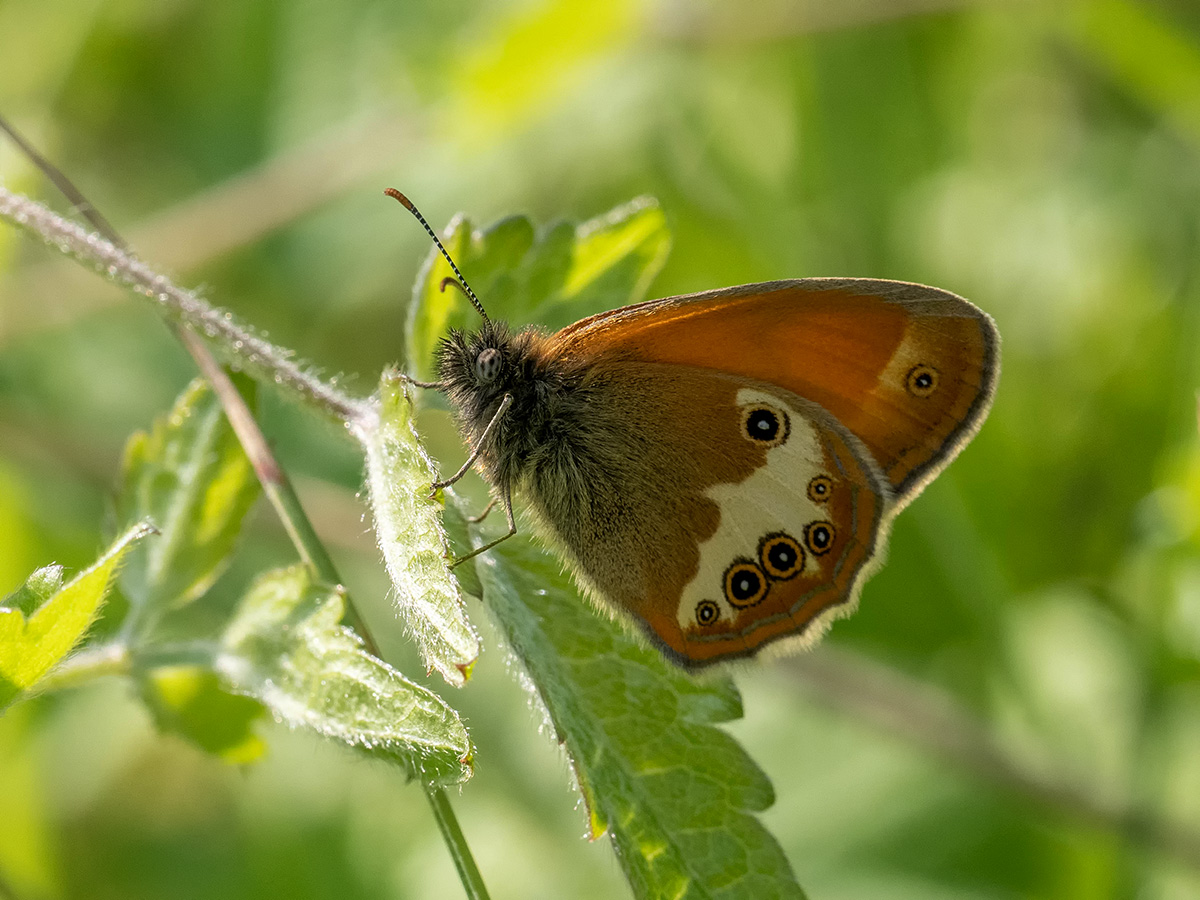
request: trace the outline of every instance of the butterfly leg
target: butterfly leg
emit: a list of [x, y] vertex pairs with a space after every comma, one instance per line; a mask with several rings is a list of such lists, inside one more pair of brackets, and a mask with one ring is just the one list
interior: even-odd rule
[[441, 382], [427, 382], [417, 380], [403, 373], [396, 372], [396, 375], [401, 381], [419, 388], [428, 389], [442, 390], [444, 386]]
[[480, 436], [475, 448], [461, 468], [451, 478], [431, 483], [431, 496], [438, 490], [454, 484], [466, 475], [481, 453], [486, 440], [500, 419], [507, 412], [513, 401], [513, 396], [506, 392], [496, 412]]
[[450, 564], [450, 568], [454, 568], [460, 564], [496, 546], [517, 533], [514, 514], [512, 506], [510, 489], [506, 485], [503, 496], [509, 532], [496, 539], [456, 559]]
[[477, 524], [483, 521], [498, 502], [496, 498], [492, 498], [490, 501], [480, 513], [475, 516], [468, 517], [466, 521], [471, 524]]

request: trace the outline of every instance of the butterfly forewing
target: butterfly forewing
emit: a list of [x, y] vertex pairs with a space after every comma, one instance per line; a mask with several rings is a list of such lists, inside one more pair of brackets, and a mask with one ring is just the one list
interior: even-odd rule
[[886, 476], [901, 506], [951, 460], [986, 415], [998, 373], [998, 336], [989, 317], [967, 301], [939, 289], [905, 283], [867, 279], [805, 279], [744, 286], [648, 302], [583, 320], [555, 335], [562, 352], [626, 358], [705, 368], [743, 376], [783, 388], [821, 406], [863, 443]]

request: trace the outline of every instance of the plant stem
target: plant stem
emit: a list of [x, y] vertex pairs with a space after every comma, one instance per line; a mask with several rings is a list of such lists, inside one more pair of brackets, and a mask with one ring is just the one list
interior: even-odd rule
[[[234, 432], [248, 457], [268, 500], [274, 508], [301, 560], [322, 581], [330, 585], [342, 585], [340, 576], [331, 558], [312, 525], [286, 473], [275, 459], [267, 441], [245, 400], [237, 390], [229, 376], [217, 362], [197, 335], [184, 327], [176, 326], [175, 331], [218, 397]], [[347, 595], [346, 618], [362, 639], [367, 650], [376, 657], [380, 656], [377, 645], [351, 598]]]
[[[349, 428], [374, 414], [367, 402], [348, 396], [296, 364], [287, 352], [263, 340], [235, 322], [231, 314], [214, 309], [192, 292], [183, 290], [133, 256], [109, 227], [109, 240], [92, 233], [34, 201], [0, 187], [0, 217], [35, 234], [58, 249], [113, 280], [154, 300], [175, 327], [176, 333], [214, 389], [268, 496], [303, 561], [324, 581], [332, 585], [343, 584], [334, 563], [313, 528], [282, 468], [278, 465], [251, 412], [223, 369], [216, 363], [199, 333], [213, 343], [229, 360], [258, 378], [275, 384], [296, 396], [304, 405], [320, 409]], [[424, 788], [470, 900], [486, 900], [488, 895], [451, 806], [442, 789], [429, 784]], [[346, 610], [369, 652], [379, 658], [378, 645], [350, 600]], [[76, 674], [90, 671], [80, 663]], [[123, 665], [128, 669], [127, 649]]]
[[110, 643], [87, 648], [70, 656], [48, 673], [36, 686], [35, 690], [39, 693], [56, 691], [77, 686], [102, 676], [126, 674], [131, 668], [132, 660], [128, 647], [122, 643]]
[[101, 677], [112, 675], [127, 675], [135, 667], [153, 668], [182, 665], [211, 665], [217, 649], [213, 643], [202, 641], [156, 644], [134, 654], [123, 641], [113, 641], [88, 647], [70, 656], [48, 673], [33, 689], [35, 693], [48, 693], [76, 687]]
[[172, 322], [185, 326], [209, 340], [232, 365], [293, 395], [305, 405], [318, 409], [341, 423], [357, 421], [367, 406], [366, 401], [349, 396], [296, 363], [287, 351], [270, 343], [236, 321], [231, 314], [211, 306], [194, 293], [183, 289], [139, 260], [115, 241], [87, 231], [84, 227], [61, 216], [39, 203], [0, 186], [0, 217], [38, 236], [64, 253], [108, 278], [153, 300]]
[[444, 790], [439, 787], [428, 787], [427, 796], [446, 844], [449, 848], [461, 880], [466, 889], [469, 900], [488, 900], [488, 894], [480, 873], [475, 863]]

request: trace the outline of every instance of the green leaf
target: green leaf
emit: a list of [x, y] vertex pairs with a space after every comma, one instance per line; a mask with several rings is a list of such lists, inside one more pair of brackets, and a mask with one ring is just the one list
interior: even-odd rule
[[576, 229], [571, 262], [561, 284], [533, 312], [529, 320], [551, 328], [559, 328], [587, 315], [642, 301], [654, 278], [662, 268], [670, 251], [671, 239], [665, 216], [655, 200], [648, 198], [639, 198], [602, 216], [582, 224]]
[[244, 517], [261, 490], [250, 464], [225, 417], [218, 400], [204, 380], [197, 379], [181, 394], [170, 414], [156, 422], [150, 433], [135, 433], [126, 445], [122, 486], [118, 499], [118, 513], [122, 521], [150, 519], [161, 532], [160, 538], [131, 555], [120, 582], [135, 621], [149, 622], [164, 610], [186, 604], [203, 594], [225, 567]]
[[[154, 529], [139, 523], [122, 534], [99, 559], [65, 585], [61, 587], [61, 570], [56, 567], [40, 569], [16, 592], [7, 599], [17, 606], [0, 606], [0, 711], [8, 706], [19, 693], [32, 687], [55, 665], [63, 659], [83, 636], [94, 620], [111, 585], [114, 573], [132, 545]], [[36, 609], [28, 612], [37, 600]]]
[[[444, 244], [491, 316], [521, 325], [533, 323], [556, 329], [586, 315], [643, 300], [651, 282], [664, 265], [670, 246], [670, 235], [662, 210], [654, 199], [640, 198], [580, 225], [560, 221], [537, 233], [527, 217], [508, 217], [481, 231], [474, 231], [469, 218], [456, 217], [446, 231]], [[454, 274], [434, 247], [416, 280], [408, 328], [408, 366], [423, 379], [436, 378], [432, 360], [438, 342], [450, 328], [473, 329], [481, 323], [478, 314], [459, 290], [440, 290], [441, 280]]]
[[216, 673], [200, 665], [175, 665], [158, 667], [139, 673], [143, 699], [151, 711], [160, 730], [178, 733], [207, 751], [231, 763], [250, 763], [261, 757], [266, 749], [265, 743], [251, 728], [265, 713], [265, 707], [254, 698], [231, 693], [225, 689]]
[[381, 382], [378, 419], [359, 426], [358, 435], [365, 449], [369, 500], [375, 524], [375, 532], [394, 588], [396, 604], [428, 667], [436, 670], [451, 684], [462, 685], [479, 653], [479, 637], [467, 618], [461, 592], [448, 567], [449, 553], [440, 517], [441, 503], [429, 497], [431, 484], [437, 477], [436, 469], [419, 442], [412, 421], [413, 407], [402, 381], [386, 372]]
[[541, 699], [568, 754], [587, 806], [593, 837], [608, 831], [637, 898], [803, 898], [780, 846], [753, 814], [774, 802], [770, 782], [734, 740], [714, 724], [741, 716], [740, 700], [731, 682], [723, 679], [694, 680], [624, 632], [607, 617], [596, 614], [571, 585], [555, 559], [537, 551], [527, 539], [516, 536], [476, 560], [487, 603]]
[[278, 720], [296, 728], [308, 728], [370, 756], [402, 765], [410, 777], [429, 783], [460, 783], [471, 775], [471, 749], [466, 729], [454, 711], [434, 693], [413, 683], [365, 650], [359, 636], [339, 623], [345, 609], [342, 590], [314, 584], [305, 567], [297, 566], [263, 574], [251, 587], [225, 634], [217, 668], [237, 692], [260, 700]]
[[[443, 521], [453, 556], [457, 558], [471, 553], [474, 548], [471, 531], [466, 519], [460, 511], [463, 500], [453, 492], [453, 488], [446, 488], [447, 502]], [[473, 561], [455, 567], [454, 575], [463, 591], [478, 600], [483, 599], [483, 589]]]
[[1, 602], [0, 606], [21, 611], [27, 617], [32, 615], [62, 587], [63, 567], [58, 565], [51, 565], [37, 570], [14, 592], [9, 595]]

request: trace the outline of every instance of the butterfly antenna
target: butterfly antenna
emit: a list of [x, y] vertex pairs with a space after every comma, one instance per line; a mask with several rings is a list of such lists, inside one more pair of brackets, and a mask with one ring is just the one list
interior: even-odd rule
[[[384, 193], [400, 202], [420, 223], [435, 243], [437, 247], [457, 277], [457, 284], [468, 298], [486, 323], [491, 322], [481, 303], [467, 282], [437, 235], [417, 208], [403, 193], [394, 188], [387, 188]], [[442, 289], [443, 291], [447, 282], [443, 279]]]

